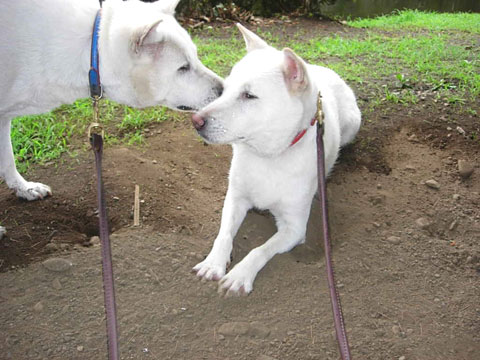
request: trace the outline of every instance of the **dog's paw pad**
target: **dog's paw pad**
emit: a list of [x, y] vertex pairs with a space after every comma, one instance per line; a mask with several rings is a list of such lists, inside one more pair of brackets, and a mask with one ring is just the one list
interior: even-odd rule
[[225, 275], [226, 267], [207, 260], [207, 259], [202, 262], [196, 265], [192, 270], [197, 276], [203, 280], [208, 280], [217, 281], [221, 279]]
[[32, 182], [28, 182], [21, 188], [16, 189], [16, 195], [19, 197], [30, 201], [42, 199], [52, 194], [51, 188], [49, 186], [39, 183]]

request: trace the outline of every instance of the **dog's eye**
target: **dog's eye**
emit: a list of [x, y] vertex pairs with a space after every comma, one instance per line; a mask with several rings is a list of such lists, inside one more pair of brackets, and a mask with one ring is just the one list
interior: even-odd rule
[[177, 69], [179, 70], [176, 71], [182, 72], [186, 72], [190, 70], [190, 64], [188, 63], [184, 65]]
[[248, 93], [247, 91], [242, 93], [242, 97], [245, 99], [257, 99], [258, 97], [254, 95], [249, 92]]

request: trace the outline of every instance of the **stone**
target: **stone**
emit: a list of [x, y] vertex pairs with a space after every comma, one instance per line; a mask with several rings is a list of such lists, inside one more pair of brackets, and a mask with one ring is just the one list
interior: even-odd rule
[[394, 245], [397, 245], [401, 243], [401, 238], [396, 236], [389, 236], [387, 239], [388, 242]]
[[440, 188], [440, 184], [435, 180], [431, 179], [426, 181], [425, 180], [425, 185], [429, 187], [430, 188], [438, 190]]
[[58, 278], [55, 278], [52, 282], [52, 287], [57, 290], [61, 290], [62, 288], [62, 286]]
[[250, 328], [248, 323], [246, 322], [229, 322], [221, 325], [219, 329], [219, 333], [225, 336], [232, 336], [245, 335], [248, 333], [249, 329]]
[[474, 170], [473, 164], [470, 163], [465, 160], [458, 160], [458, 171], [462, 179], [466, 179], [470, 177], [473, 174]]
[[2, 240], [4, 236], [5, 236], [7, 232], [5, 227], [1, 226], [0, 227], [0, 240]]
[[37, 303], [36, 303], [33, 308], [35, 312], [39, 312], [38, 313], [43, 311], [44, 307], [42, 302], [41, 301]]
[[58, 245], [54, 243], [48, 243], [47, 245], [46, 243], [45, 249], [50, 252], [53, 252], [58, 250]]
[[249, 327], [248, 334], [256, 338], [264, 339], [268, 337], [270, 335], [270, 331], [263, 323], [256, 321], [258, 322], [252, 322]]
[[99, 236], [94, 236], [92, 237], [91, 237], [89, 242], [91, 243], [89, 244], [96, 245], [100, 244], [100, 240]]
[[51, 271], [56, 272], [64, 272], [68, 270], [73, 266], [72, 262], [66, 259], [60, 258], [51, 258], [46, 260], [42, 263], [45, 268]]
[[77, 351], [82, 352], [84, 351], [84, 346], [79, 345], [78, 347], [77, 345]]
[[423, 229], [427, 229], [431, 227], [432, 223], [431, 221], [426, 218], [421, 217], [416, 220], [416, 224], [419, 228]]

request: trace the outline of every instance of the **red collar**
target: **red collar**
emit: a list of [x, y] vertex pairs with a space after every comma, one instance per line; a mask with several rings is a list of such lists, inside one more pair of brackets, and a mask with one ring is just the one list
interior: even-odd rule
[[[292, 146], [298, 142], [305, 134], [307, 132], [308, 128], [301, 130], [295, 137], [290, 144], [290, 146]], [[314, 116], [316, 117], [312, 118], [310, 125], [313, 126], [314, 126], [317, 121], [317, 116]]]

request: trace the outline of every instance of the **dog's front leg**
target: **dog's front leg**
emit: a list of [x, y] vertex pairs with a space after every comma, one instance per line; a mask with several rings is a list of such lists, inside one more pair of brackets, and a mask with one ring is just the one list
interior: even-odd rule
[[219, 280], [225, 275], [227, 266], [230, 262], [230, 257], [233, 245], [233, 240], [247, 212], [251, 205], [247, 200], [231, 191], [229, 187], [225, 200], [223, 209], [220, 229], [209, 255], [192, 269], [201, 278], [207, 280]]
[[248, 295], [253, 289], [253, 283], [258, 273], [274, 255], [290, 251], [294, 247], [304, 241], [307, 221], [309, 211], [308, 213], [291, 216], [287, 219], [277, 217], [277, 221], [278, 231], [264, 244], [254, 249], [226, 275], [221, 280], [219, 286], [219, 292], [224, 293], [228, 296], [237, 295]]
[[41, 199], [51, 194], [51, 189], [46, 185], [39, 183], [31, 182], [27, 182], [18, 172], [15, 165], [14, 156], [10, 136], [10, 127], [11, 121], [8, 119], [0, 119], [0, 176], [3, 177], [8, 187], [14, 190], [17, 196], [29, 200], [34, 200]]

